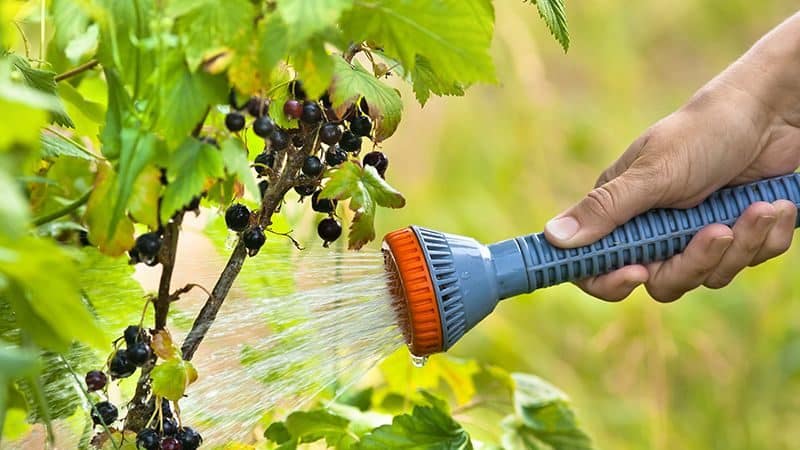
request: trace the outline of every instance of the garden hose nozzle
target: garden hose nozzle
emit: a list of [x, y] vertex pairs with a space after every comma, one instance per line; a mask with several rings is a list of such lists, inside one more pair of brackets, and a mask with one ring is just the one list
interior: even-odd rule
[[395, 231], [385, 236], [383, 245], [387, 271], [394, 276], [393, 294], [400, 324], [412, 353], [418, 356], [447, 351], [468, 331], [489, 314], [500, 300], [554, 285], [610, 272], [627, 265], [648, 263], [666, 259], [684, 250], [691, 239], [701, 228], [713, 223], [732, 225], [748, 206], [757, 201], [789, 200], [800, 207], [800, 174], [790, 174], [717, 191], [696, 207], [685, 209], [654, 209], [634, 218], [595, 243], [580, 248], [560, 249], [549, 244], [542, 233], [527, 235], [485, 246], [470, 238], [413, 226]]

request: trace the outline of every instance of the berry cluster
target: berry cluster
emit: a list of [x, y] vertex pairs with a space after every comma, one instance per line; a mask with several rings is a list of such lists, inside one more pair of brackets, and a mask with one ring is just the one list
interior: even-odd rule
[[[92, 405], [91, 416], [94, 426], [101, 425], [110, 428], [120, 419], [118, 408], [108, 400], [107, 387], [110, 375], [111, 380], [130, 377], [138, 367], [142, 367], [149, 362], [155, 362], [156, 357], [150, 346], [150, 335], [138, 325], [129, 325], [121, 337], [115, 341], [115, 346], [124, 339], [125, 348], [117, 347], [108, 362], [107, 373], [100, 370], [89, 371], [85, 377], [87, 391], [104, 398]], [[174, 417], [168, 400], [160, 399], [160, 405], [156, 406], [158, 414], [154, 414], [152, 420], [157, 420], [156, 427], [142, 429], [137, 435], [136, 442], [138, 448], [148, 450], [195, 450], [202, 444], [202, 436], [191, 428], [179, 426], [179, 420]]]
[[266, 241], [266, 237], [263, 228], [256, 224], [251, 226], [251, 221], [252, 213], [244, 204], [236, 203], [227, 209], [225, 215], [226, 224], [229, 229], [241, 234], [241, 238], [250, 256], [255, 256]]

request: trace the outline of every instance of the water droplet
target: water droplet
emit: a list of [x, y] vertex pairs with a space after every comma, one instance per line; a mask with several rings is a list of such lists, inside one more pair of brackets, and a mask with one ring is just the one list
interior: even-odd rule
[[238, 241], [238, 237], [239, 237], [237, 233], [230, 231], [229, 231], [224, 244], [226, 250], [232, 250], [235, 248]]
[[410, 353], [412, 363], [415, 367], [420, 368], [424, 367], [424, 366], [428, 360], [428, 356], [419, 356], [415, 355], [412, 353]]

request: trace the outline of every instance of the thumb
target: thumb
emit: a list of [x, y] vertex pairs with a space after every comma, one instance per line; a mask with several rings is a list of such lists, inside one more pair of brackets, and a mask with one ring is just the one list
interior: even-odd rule
[[646, 175], [634, 169], [629, 169], [617, 177], [594, 189], [580, 202], [548, 222], [545, 227], [545, 235], [549, 242], [558, 247], [571, 248], [590, 244], [609, 234], [614, 229], [639, 214], [655, 206], [659, 200], [661, 191], [657, 177]]

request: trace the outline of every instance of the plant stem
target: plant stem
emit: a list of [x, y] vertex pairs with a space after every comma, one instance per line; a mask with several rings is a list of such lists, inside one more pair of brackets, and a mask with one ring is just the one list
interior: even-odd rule
[[96, 58], [89, 61], [74, 68], [60, 74], [54, 77], [55, 81], [58, 82], [65, 80], [84, 72], [93, 68], [99, 64], [99, 62]]
[[34, 218], [32, 222], [34, 226], [40, 226], [53, 221], [74, 211], [87, 202], [91, 194], [92, 190], [87, 190], [82, 196], [58, 210], [51, 213]]
[[177, 245], [182, 221], [184, 213], [180, 212], [165, 226], [162, 246], [159, 259], [162, 266], [162, 273], [160, 278], [158, 294], [154, 302], [155, 316], [155, 329], [160, 330], [165, 328], [171, 300], [170, 288], [175, 262]]

